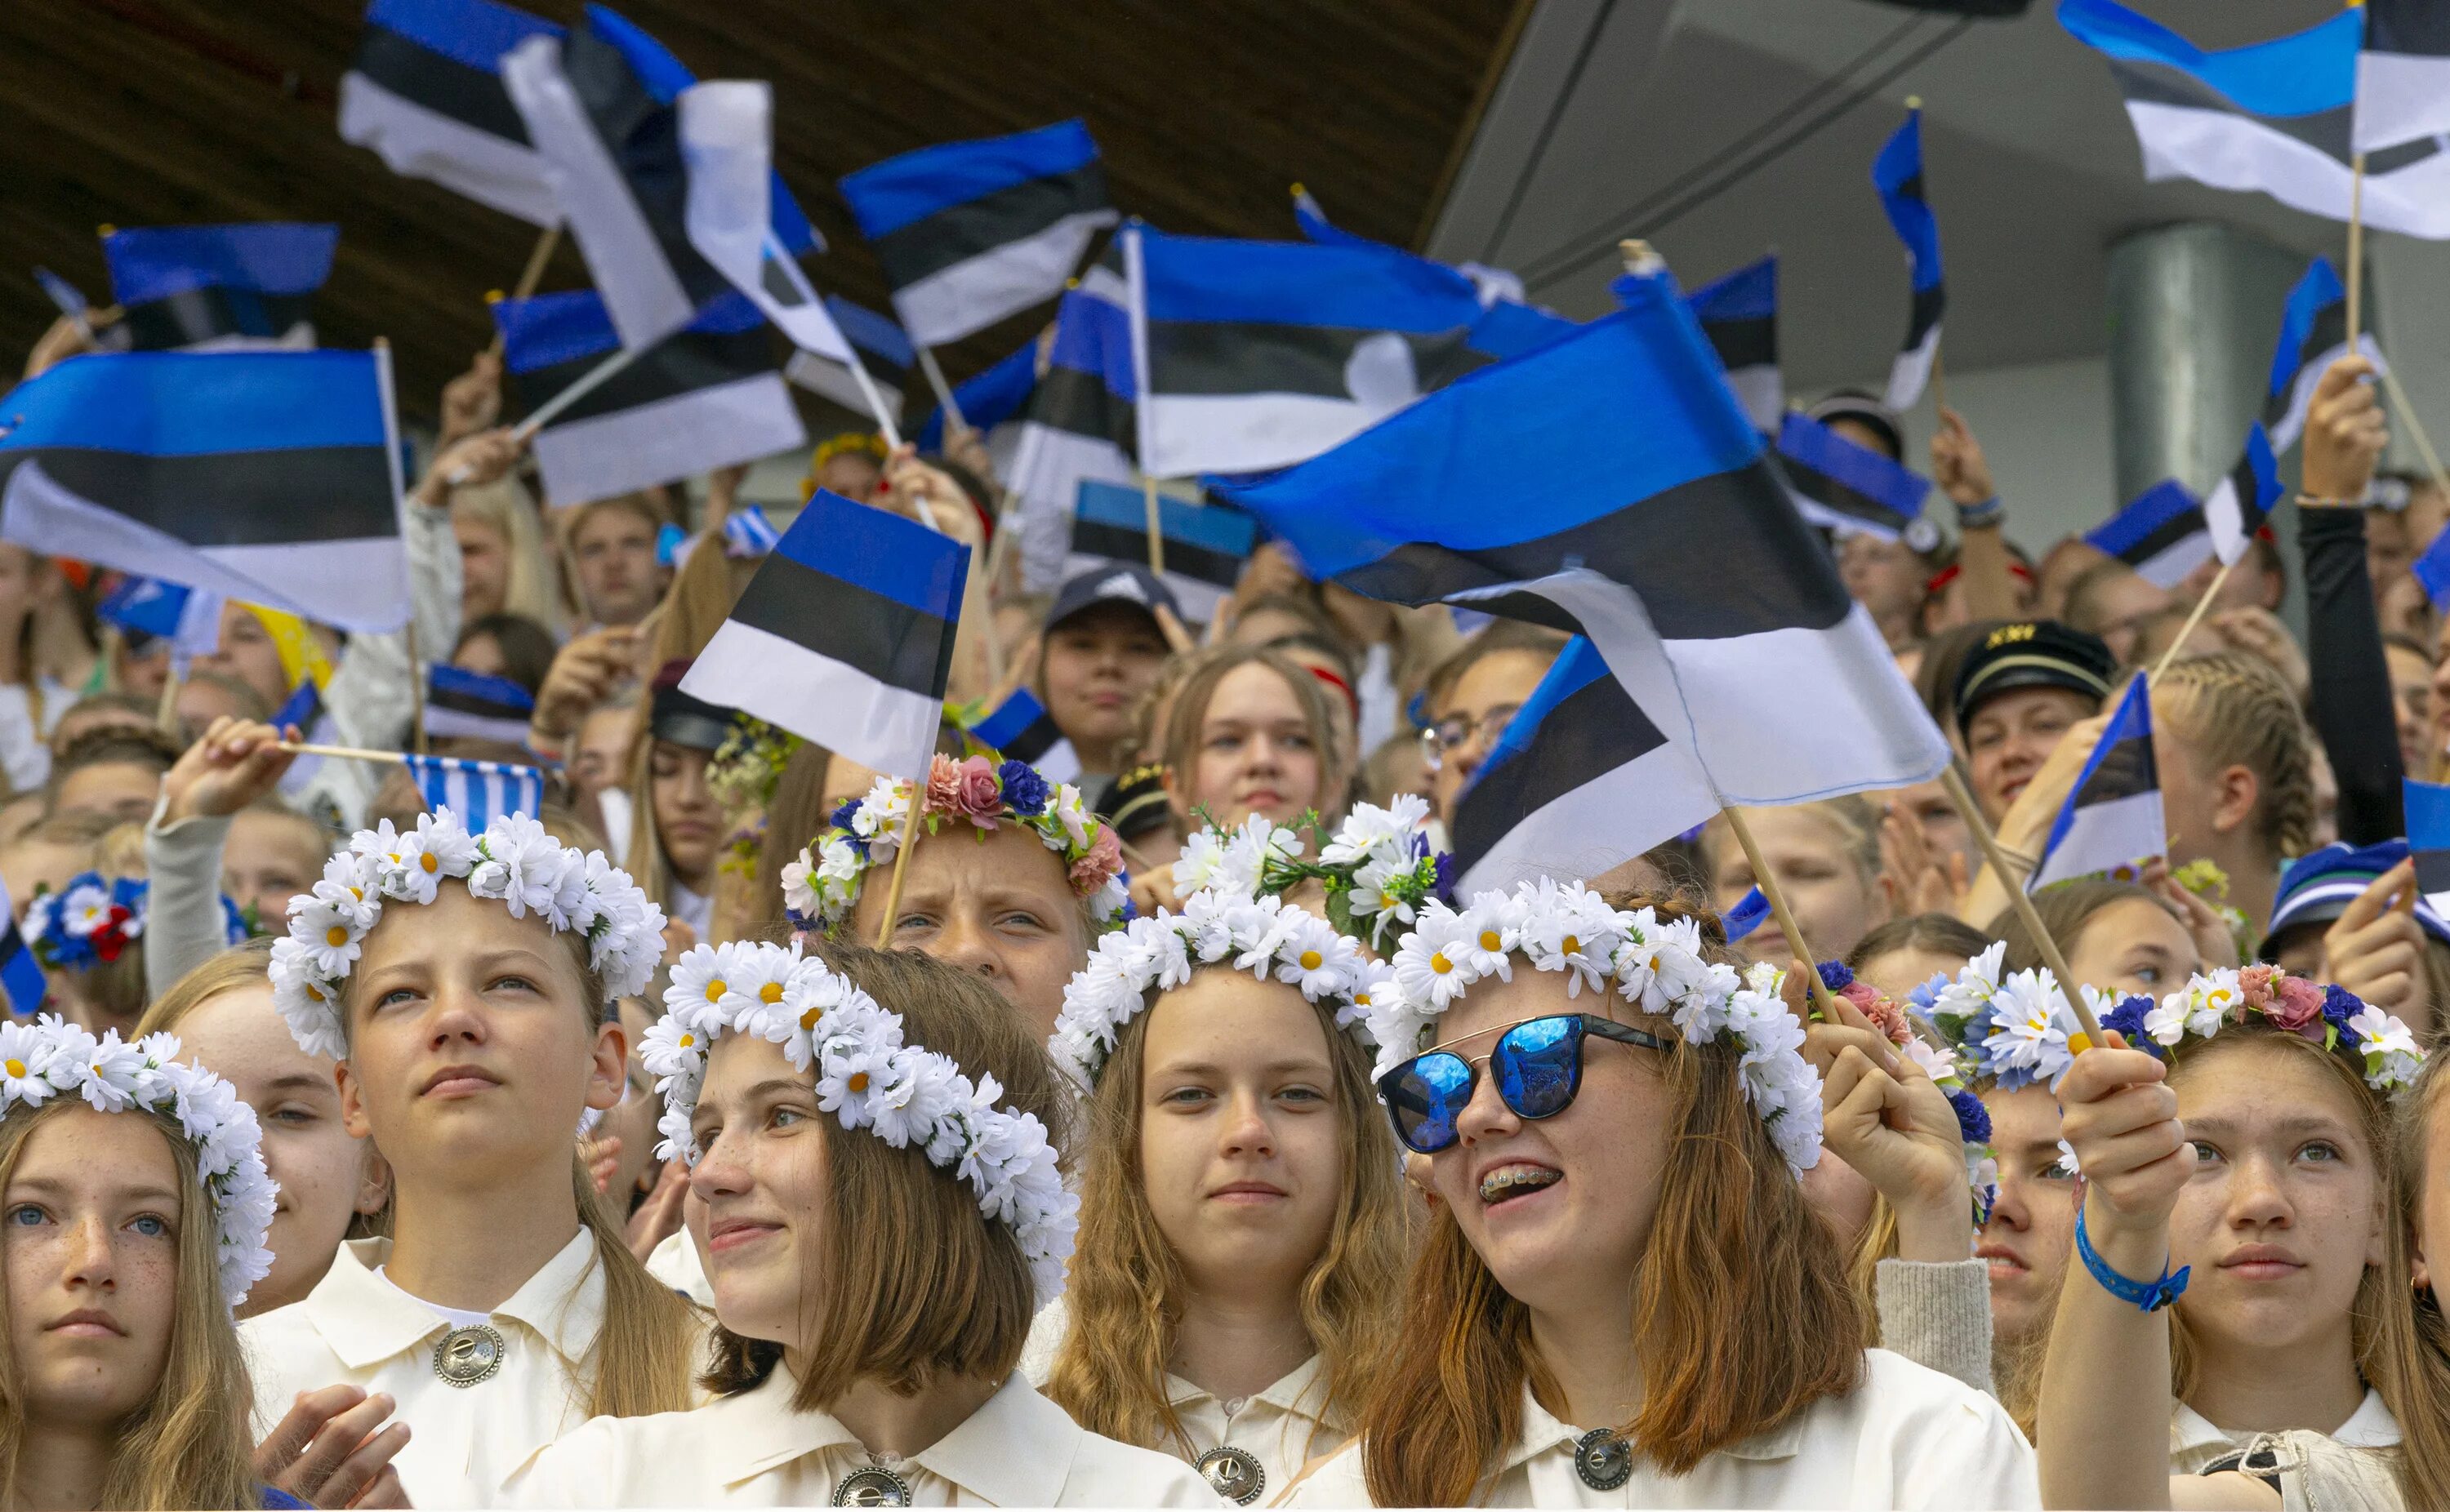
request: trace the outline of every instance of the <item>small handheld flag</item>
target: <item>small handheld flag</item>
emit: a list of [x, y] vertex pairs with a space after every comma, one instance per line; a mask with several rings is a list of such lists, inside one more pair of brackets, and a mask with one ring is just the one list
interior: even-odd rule
[[2140, 874], [2145, 862], [2167, 854], [2166, 827], [2152, 744], [2148, 680], [2140, 673], [2132, 679], [2056, 818], [2027, 885], [2029, 891], [2081, 878], [2104, 875], [2129, 882]]
[[2362, 0], [2366, 28], [2363, 48], [2358, 53], [2352, 148], [2369, 153], [2416, 140], [2450, 134], [2450, 13], [2433, 0]]
[[2176, 479], [2164, 479], [2125, 507], [2112, 518], [2083, 535], [2087, 543], [2126, 564], [2149, 582], [2165, 590], [2174, 588], [2212, 554], [2212, 541], [2200, 502]]
[[424, 727], [429, 736], [475, 738], [524, 746], [535, 706], [534, 697], [520, 685], [504, 678], [471, 671], [438, 662], [427, 668]]
[[1778, 259], [1774, 253], [1694, 290], [1686, 300], [1705, 337], [1718, 355], [1729, 383], [1756, 427], [1765, 433], [1776, 433], [1786, 405], [1777, 346]]
[[925, 770], [935, 744], [969, 562], [969, 548], [912, 521], [820, 491], [803, 507], [679, 686], [690, 696], [750, 714], [888, 775], [914, 777]]
[[1914, 107], [1876, 158], [1872, 177], [1886, 214], [1907, 253], [1911, 272], [1912, 304], [1907, 335], [1893, 366], [1886, 393], [1887, 405], [1902, 413], [1920, 398], [1937, 358], [1945, 299], [1938, 229], [1925, 194], [1919, 107]]
[[1928, 552], [1938, 544], [1938, 530], [1922, 513], [1932, 485], [1930, 480], [1798, 412], [1783, 416], [1777, 441], [1779, 460], [1798, 509], [1810, 522], [1841, 533], [1864, 533], [1891, 540], [1901, 539], [1917, 552]]
[[2425, 591], [2431, 603], [2439, 611], [2450, 605], [2450, 528], [2438, 532], [2432, 543], [2412, 562], [2412, 571]]
[[[982, 434], [992, 459], [999, 452], [1010, 453], [1010, 431], [1002, 429], [1023, 411], [1038, 383], [1039, 341], [1035, 337], [986, 369], [955, 385], [952, 392], [956, 409], [969, 428]], [[927, 417], [915, 439], [922, 453], [942, 451], [948, 417], [940, 403]]]
[[1069, 547], [1072, 509], [1084, 480], [1136, 484], [1137, 417], [1131, 334], [1122, 278], [1103, 266], [1094, 268], [1060, 301], [1047, 365], [1021, 414], [1005, 481], [1016, 504], [1023, 583], [1031, 591], [1050, 591], [1060, 582]]
[[315, 344], [308, 302], [331, 273], [340, 231], [334, 224], [264, 223], [117, 229], [103, 239], [103, 253], [135, 350], [227, 350], [252, 347], [306, 348]]
[[[2344, 292], [2327, 259], [2316, 258], [2291, 291], [2284, 307], [2283, 328], [2274, 354], [2262, 417], [2274, 454], [2285, 453], [2301, 436], [2314, 390], [2325, 370], [2347, 352]], [[2359, 333], [2358, 350], [2380, 368], [2383, 360], [2370, 334]]]
[[172, 583], [144, 576], [127, 576], [96, 606], [97, 616], [128, 633], [170, 641], [175, 654], [182, 659], [212, 653], [219, 646], [223, 601], [218, 595], [197, 592]]
[[285, 730], [294, 728], [309, 741], [315, 739], [318, 726], [323, 715], [321, 689], [310, 676], [301, 679], [291, 695], [273, 715], [270, 722], [275, 729]]
[[2241, 458], [2205, 501], [2204, 512], [2216, 553], [2224, 564], [2231, 564], [2242, 558], [2279, 500], [2282, 491], [2272, 449], [2261, 422], [2251, 425]]
[[5, 995], [10, 1016], [29, 1018], [42, 1009], [48, 991], [48, 982], [40, 963], [21, 931], [5, 886], [0, 886], [0, 995]]
[[977, 743], [1008, 758], [1027, 762], [1050, 782], [1075, 782], [1081, 770], [1079, 755], [1041, 703], [1027, 688], [1018, 688], [996, 708], [968, 727], [968, 733]]
[[1757, 885], [1748, 890], [1721, 919], [1727, 943], [1733, 944], [1749, 936], [1769, 917], [1771, 910], [1765, 896]]
[[[1257, 523], [1247, 514], [1227, 504], [1195, 504], [1159, 494], [1159, 521], [1164, 542], [1165, 581], [1190, 621], [1203, 623], [1213, 618], [1223, 597], [1231, 592], [1257, 542]], [[1145, 498], [1140, 489], [1085, 480], [1079, 486], [1065, 576], [1091, 571], [1110, 560], [1142, 565], [1150, 561]]]
[[740, 505], [724, 521], [723, 531], [727, 554], [737, 559], [752, 559], [769, 554], [781, 538], [762, 509], [751, 505]]
[[[801, 350], [859, 373], [859, 359], [795, 258], [772, 231], [771, 92], [764, 82], [722, 81], [692, 85], [676, 101], [680, 150], [689, 174], [684, 220], [690, 243]], [[889, 427], [892, 417], [878, 405], [879, 423]]]
[[483, 204], [541, 226], [558, 223], [561, 215], [542, 159], [535, 149], [498, 74], [498, 59], [531, 35], [563, 36], [560, 26], [494, 0], [370, 0], [356, 62], [340, 82], [339, 131], [342, 141], [376, 151], [396, 174], [429, 180]]
[[2437, 910], [2450, 909], [2450, 785], [2405, 778], [2403, 799], [2409, 850], [2415, 862], [2419, 890]]
[[542, 806], [544, 773], [539, 767], [411, 754], [402, 756], [429, 810], [447, 807], [472, 827], [513, 814], [537, 815]]

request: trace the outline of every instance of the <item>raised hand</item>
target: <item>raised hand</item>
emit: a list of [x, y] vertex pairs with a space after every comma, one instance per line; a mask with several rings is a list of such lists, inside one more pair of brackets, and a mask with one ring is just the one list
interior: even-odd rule
[[[164, 779], [164, 789], [168, 798], [164, 823], [172, 824], [192, 816], [217, 817], [234, 814], [274, 790], [295, 758], [278, 747], [285, 733], [270, 726], [225, 716], [217, 717], [203, 737], [189, 746]], [[287, 738], [299, 738], [293, 729]]]

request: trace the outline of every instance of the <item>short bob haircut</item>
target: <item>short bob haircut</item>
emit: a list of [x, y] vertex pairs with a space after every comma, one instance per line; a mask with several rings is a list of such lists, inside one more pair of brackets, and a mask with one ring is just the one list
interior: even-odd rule
[[[791, 1405], [799, 1412], [822, 1411], [865, 1377], [905, 1395], [950, 1377], [1001, 1382], [1016, 1368], [1037, 1308], [1030, 1268], [1011, 1229], [982, 1214], [972, 1188], [950, 1171], [934, 1168], [921, 1148], [892, 1148], [867, 1131], [848, 1131], [829, 1115], [821, 1119], [830, 1192], [817, 1270], [802, 1276], [801, 1332], [812, 1344]], [[817, 950], [828, 965], [903, 1018], [907, 1042], [953, 1058], [975, 1080], [991, 1075], [1004, 1089], [1001, 1106], [1037, 1115], [1057, 1150], [1068, 1149], [1074, 1100], [1030, 1024], [984, 979], [918, 954], [827, 942]], [[717, 1396], [742, 1393], [765, 1382], [782, 1359], [782, 1346], [716, 1328], [703, 1386]]]

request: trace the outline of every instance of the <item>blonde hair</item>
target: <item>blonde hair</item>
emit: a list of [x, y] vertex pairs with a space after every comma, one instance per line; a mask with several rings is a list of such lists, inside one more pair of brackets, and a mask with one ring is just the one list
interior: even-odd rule
[[2172, 662], [2154, 688], [2155, 693], [2168, 695], [2154, 709], [2163, 728], [2179, 735], [2199, 770], [2213, 774], [2232, 765], [2246, 766], [2257, 778], [2258, 798], [2251, 821], [2253, 837], [2274, 857], [2297, 856], [2310, 849], [2315, 815], [2310, 733], [2295, 697], [2282, 677], [2262, 659], [2242, 651], [2227, 651]]
[[450, 511], [455, 518], [463, 516], [493, 531], [503, 539], [506, 567], [501, 611], [527, 617], [542, 625], [559, 640], [569, 626], [535, 498], [514, 474], [491, 483], [455, 488], [450, 494]]
[[[180, 1200], [171, 1331], [161, 1375], [143, 1404], [122, 1424], [99, 1503], [113, 1508], [222, 1508], [261, 1506], [247, 1425], [252, 1399], [250, 1380], [231, 1313], [220, 1288], [215, 1211], [199, 1175], [197, 1156], [175, 1118], [146, 1109], [115, 1115], [147, 1119], [161, 1133], [172, 1154]], [[17, 1481], [29, 1450], [26, 1388], [12, 1349], [0, 1349], [0, 1500], [15, 1503]], [[0, 1118], [0, 1190], [12, 1178], [34, 1130], [65, 1108], [82, 1106], [75, 1098]], [[6, 1289], [0, 1289], [0, 1327], [7, 1323]]]
[[2450, 1118], [2450, 1073], [2438, 1054], [2397, 1101], [2391, 1134], [2391, 1166], [2397, 1181], [2398, 1204], [2389, 1215], [2380, 1319], [2369, 1350], [2360, 1350], [2360, 1361], [2371, 1384], [2399, 1421], [2401, 1433], [2400, 1470], [2401, 1495], [2408, 1507], [2450, 1507], [2450, 1321], [2446, 1321], [2442, 1293], [2450, 1282], [2450, 1255], [2430, 1256], [2431, 1285], [2419, 1291], [2412, 1287], [2413, 1243], [2426, 1180], [2450, 1181], [2450, 1172], [2426, 1172], [2427, 1134], [2441, 1119]]
[[[1165, 1384], [1183, 1308], [1184, 1276], [1148, 1202], [1140, 1156], [1148, 1012], [1126, 1024], [1088, 1102], [1081, 1226], [1068, 1285], [1069, 1325], [1045, 1392], [1091, 1432], [1154, 1448], [1172, 1441], [1190, 1458], [1198, 1452], [1170, 1404]], [[1343, 1190], [1327, 1241], [1302, 1281], [1298, 1301], [1304, 1328], [1321, 1363], [1316, 1390], [1319, 1418], [1335, 1428], [1347, 1427], [1375, 1387], [1393, 1338], [1397, 1299], [1409, 1252], [1409, 1215], [1395, 1143], [1371, 1084], [1370, 1056], [1335, 1025], [1331, 1009], [1312, 1004], [1329, 1049], [1338, 1121]]]
[[[952, 1171], [935, 1167], [921, 1147], [889, 1147], [871, 1131], [853, 1131], [821, 1116], [828, 1191], [820, 1238], [801, 1281], [800, 1329], [811, 1343], [791, 1402], [795, 1412], [821, 1411], [865, 1377], [906, 1396], [948, 1378], [1001, 1382], [1016, 1368], [1037, 1307], [1030, 1269], [1012, 1229], [982, 1212], [974, 1191]], [[821, 949], [826, 962], [902, 1018], [909, 1042], [952, 1058], [976, 1079], [991, 1076], [1003, 1088], [1000, 1106], [1036, 1115], [1059, 1151], [1069, 1145], [1072, 1095], [1026, 1021], [983, 979], [918, 954], [827, 942]], [[720, 1396], [744, 1392], [766, 1381], [783, 1358], [781, 1346], [717, 1328], [705, 1386]]]
[[[1292, 690], [1308, 734], [1320, 756], [1319, 786], [1313, 802], [1323, 817], [1333, 822], [1348, 809], [1356, 771], [1356, 754], [1346, 747], [1338, 713], [1325, 686], [1314, 676], [1273, 648], [1246, 645], [1212, 647], [1190, 659], [1167, 717], [1162, 757], [1183, 804], [1190, 804], [1201, 727], [1217, 688], [1230, 673], [1254, 662], [1275, 672]], [[1217, 822], [1238, 825], [1241, 815], [1215, 815]]]

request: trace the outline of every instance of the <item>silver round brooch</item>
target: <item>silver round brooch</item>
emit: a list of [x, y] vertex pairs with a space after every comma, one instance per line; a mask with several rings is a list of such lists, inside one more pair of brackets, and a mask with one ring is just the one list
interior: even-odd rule
[[1206, 1451], [1196, 1461], [1196, 1466], [1217, 1495], [1238, 1505], [1248, 1505], [1261, 1494], [1266, 1481], [1264, 1468], [1252, 1453], [1235, 1446], [1222, 1445]]
[[1628, 1442], [1613, 1430], [1603, 1428], [1588, 1431], [1576, 1442], [1573, 1465], [1577, 1475], [1589, 1488], [1604, 1491], [1615, 1490], [1627, 1483], [1633, 1470], [1633, 1452]]
[[912, 1505], [910, 1487], [898, 1474], [881, 1466], [868, 1466], [849, 1473], [836, 1486], [831, 1497], [831, 1505], [838, 1507], [906, 1507]]
[[493, 1378], [499, 1371], [508, 1352], [503, 1334], [484, 1324], [452, 1328], [436, 1346], [432, 1361], [433, 1370], [445, 1384], [457, 1388], [469, 1387]]

